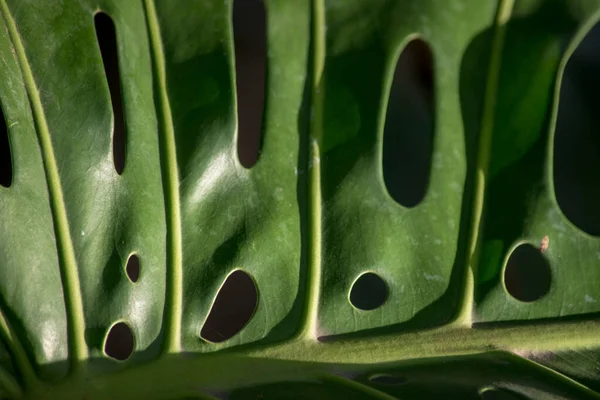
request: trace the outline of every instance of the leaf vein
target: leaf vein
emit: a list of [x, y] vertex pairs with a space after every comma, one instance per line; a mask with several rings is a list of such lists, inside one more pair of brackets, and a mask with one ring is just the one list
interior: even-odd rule
[[165, 332], [164, 353], [175, 353], [180, 351], [181, 343], [182, 296], [183, 277], [182, 266], [182, 242], [180, 200], [179, 188], [180, 180], [177, 165], [175, 135], [168, 93], [164, 50], [161, 39], [159, 22], [153, 0], [145, 0], [144, 5], [149, 37], [154, 79], [155, 97], [161, 153], [161, 166], [166, 210], [167, 238], [167, 275], [164, 320]]
[[0, 0], [0, 10], [4, 17], [12, 43], [13, 43], [31, 108], [41, 153], [46, 178], [52, 216], [57, 243], [57, 250], [67, 318], [67, 326], [69, 353], [72, 367], [77, 368], [82, 360], [86, 359], [89, 354], [85, 343], [83, 306], [77, 264], [69, 227], [67, 214], [64, 201], [57, 161], [55, 157], [49, 128], [46, 119], [39, 92], [26, 53], [25, 49], [13, 18], [10, 12], [5, 0]]

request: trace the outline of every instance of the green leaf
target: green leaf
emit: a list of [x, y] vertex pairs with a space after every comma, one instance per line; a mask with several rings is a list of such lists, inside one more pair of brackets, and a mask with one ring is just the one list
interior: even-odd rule
[[[42, 399], [179, 398], [286, 399], [317, 398], [385, 399], [488, 398], [494, 393], [518, 399], [598, 399], [599, 395], [600, 301], [599, 238], [573, 218], [555, 192], [555, 137], [564, 105], [560, 89], [573, 52], [600, 18], [600, 0], [265, 0], [267, 41], [266, 88], [259, 159], [251, 169], [243, 168], [237, 157], [238, 113], [231, 0], [82, 0], [76, 1], [0, 0], [0, 105], [6, 120], [13, 173], [10, 187], [0, 187], [0, 397]], [[434, 104], [432, 166], [424, 199], [413, 208], [396, 203], [383, 181], [382, 150], [387, 107], [397, 62], [409, 42], [418, 36], [433, 53]], [[215, 344], [200, 335], [227, 278], [239, 269], [248, 275], [259, 293], [255, 311], [239, 332]], [[113, 159], [114, 109], [93, 20], [96, 12], [106, 13], [115, 24], [120, 84], [126, 130], [124, 171], [117, 174]], [[536, 258], [549, 268], [549, 290], [533, 301], [519, 301], [511, 291], [512, 251], [530, 243]], [[387, 291], [383, 304], [367, 312], [352, 305], [352, 286], [367, 271], [380, 277]], [[581, 95], [570, 107], [585, 117], [573, 130], [596, 126], [594, 68], [580, 70]], [[133, 353], [124, 363], [109, 357], [114, 325], [124, 322], [133, 336]], [[126, 266], [132, 254], [140, 259], [139, 280], [128, 280]], [[229, 302], [249, 302], [241, 291]], [[406, 130], [402, 110], [394, 118]], [[592, 174], [581, 181], [595, 186]]]

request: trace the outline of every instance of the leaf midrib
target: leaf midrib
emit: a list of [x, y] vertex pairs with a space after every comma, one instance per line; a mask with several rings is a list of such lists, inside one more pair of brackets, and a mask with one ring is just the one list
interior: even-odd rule
[[[141, 382], [150, 377], [157, 377], [164, 390], [174, 394], [191, 386], [219, 390], [225, 387], [235, 387], [242, 380], [245, 386], [273, 380], [297, 380], [321, 378], [332, 371], [342, 373], [400, 364], [416, 360], [431, 360], [447, 357], [465, 356], [493, 352], [516, 351], [520, 354], [540, 351], [585, 348], [596, 344], [600, 333], [600, 321], [581, 320], [573, 322], [536, 323], [526, 326], [495, 326], [472, 328], [456, 327], [446, 327], [417, 332], [399, 333], [323, 343], [309, 340], [288, 342], [257, 349], [234, 349], [226, 352], [206, 353], [193, 357], [184, 355], [171, 357], [111, 374], [91, 378], [98, 391], [93, 398], [103, 399], [111, 397], [109, 388], [130, 386], [130, 382]], [[527, 359], [514, 355], [532, 366], [537, 366], [591, 398], [600, 398], [598, 394], [576, 381], [556, 371], [547, 368]], [[158, 398], [161, 394], [148, 392], [143, 385], [131, 390], [148, 398]], [[254, 369], [261, 370], [260, 374], [251, 374]], [[577, 332], [577, 339], [573, 339], [573, 332]], [[202, 374], [191, 372], [203, 370]], [[293, 367], [286, 362], [295, 363]], [[206, 370], [205, 365], [212, 365]]]

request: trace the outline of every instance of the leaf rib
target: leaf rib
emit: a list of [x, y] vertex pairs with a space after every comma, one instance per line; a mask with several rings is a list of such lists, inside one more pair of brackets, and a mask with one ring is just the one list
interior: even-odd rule
[[[12, 355], [14, 362], [18, 369], [24, 381], [25, 385], [32, 385], [37, 381], [37, 377], [23, 347], [20, 342], [15, 336], [8, 322], [0, 310], [0, 337], [6, 345]], [[22, 391], [18, 384], [8, 372], [1, 368], [0, 369], [0, 385], [12, 394]]]
[[57, 241], [57, 250], [67, 317], [68, 344], [71, 364], [72, 369], [77, 369], [83, 359], [87, 358], [88, 352], [84, 336], [84, 319], [82, 298], [75, 254], [71, 237], [59, 174], [50, 134], [39, 92], [22, 42], [14, 20], [7, 5], [5, 0], [0, 0], [0, 8], [5, 20], [11, 40], [15, 48], [16, 55], [29, 99], [46, 177], [54, 228]]
[[7, 394], [11, 396], [11, 398], [20, 398], [24, 395], [19, 385], [12, 375], [7, 372], [4, 368], [0, 367], [0, 388], [3, 388]]
[[311, 112], [310, 138], [308, 148], [309, 154], [307, 200], [308, 229], [306, 238], [308, 251], [307, 263], [306, 294], [301, 323], [298, 335], [299, 338], [315, 338], [318, 319], [318, 310], [320, 291], [321, 261], [321, 201], [320, 172], [320, 147], [322, 136], [323, 104], [323, 88], [322, 77], [325, 59], [325, 8], [322, 0], [313, 0], [312, 7], [312, 38], [313, 62], [311, 100], [312, 107]]
[[600, 399], [600, 394], [589, 388], [583, 384], [562, 373], [555, 370], [547, 367], [539, 363], [524, 357], [516, 356], [522, 364], [526, 365], [532, 369], [536, 369], [545, 374], [549, 379], [560, 382], [576, 389], [583, 395], [591, 399]]
[[165, 334], [164, 353], [174, 353], [179, 352], [181, 345], [182, 297], [182, 240], [179, 189], [179, 177], [177, 165], [175, 135], [167, 87], [166, 69], [164, 52], [160, 35], [160, 27], [153, 0], [145, 0], [144, 5], [149, 35], [154, 77], [155, 94], [161, 151], [161, 163], [163, 183], [165, 198], [167, 233], [167, 276], [165, 310], [164, 316]]
[[475, 176], [473, 205], [468, 246], [468, 256], [463, 284], [463, 295], [459, 310], [452, 324], [471, 326], [475, 284], [475, 271], [478, 262], [480, 237], [484, 207], [484, 202], [488, 169], [490, 160], [491, 142], [495, 120], [495, 107], [499, 81], [499, 76], [505, 33], [505, 26], [512, 12], [514, 0], [500, 0], [495, 21], [495, 28], [492, 40], [490, 60], [486, 84], [480, 135], [478, 146]]
[[397, 398], [380, 391], [357, 381], [351, 380], [338, 375], [326, 374], [320, 379], [323, 381], [332, 383], [337, 385], [344, 386], [353, 391], [360, 394], [366, 398], [370, 399], [379, 400], [397, 400]]

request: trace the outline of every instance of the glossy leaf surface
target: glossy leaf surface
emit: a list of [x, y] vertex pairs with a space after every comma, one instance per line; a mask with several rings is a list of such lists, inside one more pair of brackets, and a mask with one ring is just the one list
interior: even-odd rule
[[[9, 187], [0, 186], [0, 397], [41, 399], [328, 398], [488, 398], [493, 390], [520, 399], [590, 399], [599, 398], [600, 298], [600, 243], [592, 222], [584, 225], [561, 193], [565, 126], [586, 131], [589, 149], [596, 145], [595, 72], [600, 62], [572, 67], [572, 55], [600, 18], [599, 0], [266, 0], [266, 61], [264, 103], [259, 158], [250, 169], [238, 160], [237, 130], [241, 104], [237, 104], [231, 0], [82, 0], [76, 1], [0, 0], [0, 103], [8, 132], [12, 180]], [[408, 209], [394, 200], [384, 180], [384, 127], [411, 129], [413, 107], [387, 107], [391, 88], [403, 84], [392, 80], [401, 54], [416, 37], [428, 47], [433, 86], [431, 159], [424, 197]], [[513, 249], [529, 243], [548, 270], [548, 289], [521, 302], [511, 289], [515, 274], [506, 273], [511, 260]], [[101, 11], [114, 23], [123, 116], [115, 109], [93, 19]], [[117, 172], [113, 155], [115, 118], [124, 120], [124, 168]], [[596, 183], [580, 168], [563, 172], [574, 179], [575, 194]], [[129, 347], [126, 354], [107, 351], [118, 338], [113, 326], [123, 327]], [[251, 293], [232, 293], [228, 285], [234, 276], [243, 276]], [[237, 301], [245, 319], [227, 324], [211, 318], [231, 318]], [[587, 123], [569, 125], [563, 116], [576, 111]], [[589, 90], [568, 74], [580, 67], [580, 80], [590, 79]], [[597, 214], [590, 202], [579, 201], [582, 214]], [[579, 83], [576, 101], [562, 96]], [[217, 330], [215, 340], [203, 338], [203, 329]], [[134, 280], [127, 260], [138, 261]]]

